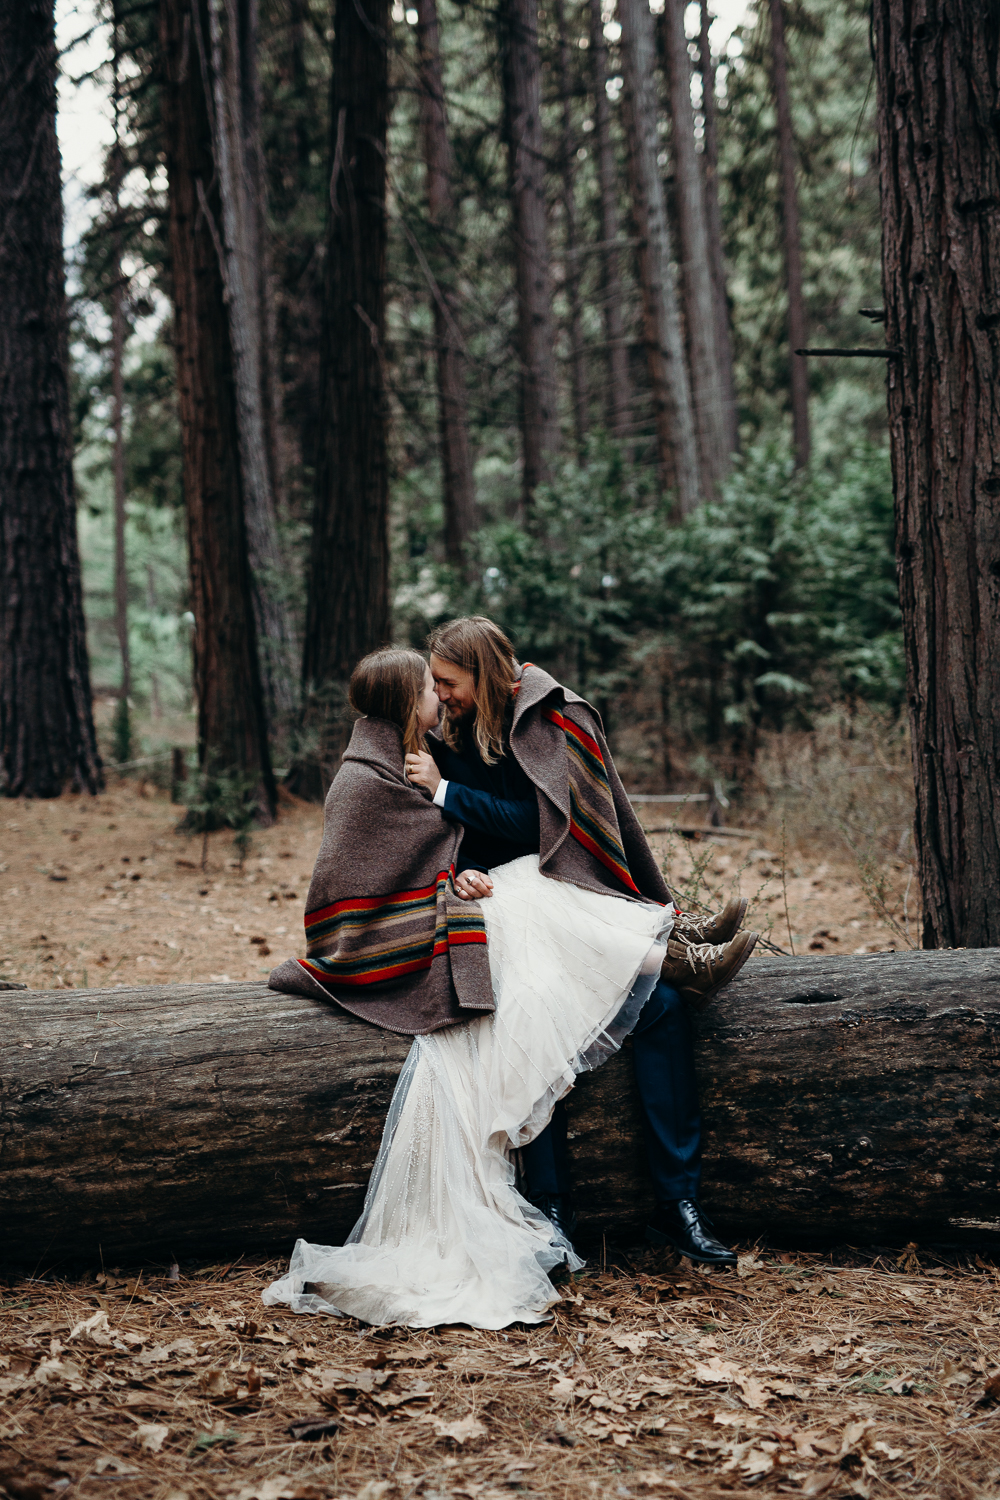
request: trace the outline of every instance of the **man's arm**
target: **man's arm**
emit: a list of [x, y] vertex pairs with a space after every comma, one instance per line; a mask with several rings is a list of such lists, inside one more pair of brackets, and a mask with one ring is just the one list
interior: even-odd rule
[[512, 843], [539, 847], [540, 831], [537, 797], [530, 800], [511, 800], [498, 798], [488, 792], [471, 788], [454, 781], [442, 780], [435, 790], [434, 801], [451, 818], [479, 831]]

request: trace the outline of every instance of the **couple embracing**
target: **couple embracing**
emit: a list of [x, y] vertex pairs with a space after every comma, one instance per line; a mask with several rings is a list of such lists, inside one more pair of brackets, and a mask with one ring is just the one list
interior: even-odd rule
[[368, 1022], [415, 1039], [396, 1086], [361, 1218], [342, 1248], [296, 1243], [288, 1274], [263, 1294], [267, 1303], [415, 1327], [458, 1322], [485, 1329], [542, 1321], [558, 1296], [547, 1274], [559, 1264], [578, 1270], [563, 1099], [580, 1072], [600, 1065], [631, 1033], [649, 1164], [659, 1204], [646, 1236], [707, 1264], [732, 1265], [736, 1256], [714, 1237], [699, 1204], [700, 1124], [688, 1010], [729, 982], [753, 949], [757, 934], [737, 932], [747, 904], [734, 899], [718, 917], [698, 922], [676, 908], [613, 765], [597, 713], [537, 666], [518, 664], [506, 635], [487, 618], [449, 622], [430, 638], [430, 666], [416, 651], [389, 648], [363, 659], [352, 676], [349, 701], [360, 716], [326, 802], [323, 840], [307, 897], [305, 960], [288, 960], [270, 975], [273, 989], [330, 1000]]

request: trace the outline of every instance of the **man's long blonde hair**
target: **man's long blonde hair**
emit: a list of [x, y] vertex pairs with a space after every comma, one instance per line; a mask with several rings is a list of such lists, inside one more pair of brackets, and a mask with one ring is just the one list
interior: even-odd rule
[[[517, 679], [517, 665], [512, 645], [500, 627], [486, 617], [474, 616], [454, 620], [436, 629], [427, 640], [432, 654], [472, 674], [475, 711], [473, 735], [484, 764], [492, 765], [503, 756], [503, 737], [504, 721]], [[446, 742], [453, 748], [458, 748], [459, 736], [451, 716], [446, 711], [441, 728]]]

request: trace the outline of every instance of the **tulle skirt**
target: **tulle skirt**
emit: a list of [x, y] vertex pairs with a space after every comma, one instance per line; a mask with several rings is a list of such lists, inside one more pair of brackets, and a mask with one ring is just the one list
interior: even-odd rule
[[583, 1263], [549, 1221], [516, 1190], [513, 1152], [538, 1136], [579, 1072], [596, 1066], [621, 1044], [656, 983], [673, 910], [594, 893], [543, 876], [533, 855], [492, 870], [495, 894], [483, 902], [496, 1013], [415, 1039], [397, 1083], [361, 1218], [342, 1248], [296, 1242], [288, 1273], [263, 1293], [265, 1304], [288, 1304], [294, 1311], [350, 1315], [374, 1325], [429, 1327], [448, 1322], [495, 1330], [516, 1321], [538, 1323], [558, 1298], [547, 1273], [560, 1263], [577, 1270]]

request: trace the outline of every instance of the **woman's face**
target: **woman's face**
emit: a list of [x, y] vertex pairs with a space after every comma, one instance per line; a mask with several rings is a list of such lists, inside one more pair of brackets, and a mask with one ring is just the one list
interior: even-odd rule
[[437, 725], [439, 717], [440, 703], [436, 693], [434, 679], [428, 666], [425, 670], [424, 681], [417, 707], [418, 721], [420, 733], [424, 734]]

